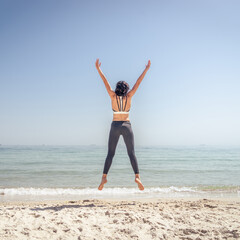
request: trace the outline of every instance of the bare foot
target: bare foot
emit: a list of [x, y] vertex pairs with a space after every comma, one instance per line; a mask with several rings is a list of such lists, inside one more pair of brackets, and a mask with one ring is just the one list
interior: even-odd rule
[[107, 181], [106, 177], [102, 177], [102, 180], [98, 188], [98, 190], [102, 190], [104, 186], [105, 183], [107, 183]]
[[139, 177], [137, 177], [136, 176], [135, 181], [138, 185], [139, 190], [144, 190], [144, 187]]

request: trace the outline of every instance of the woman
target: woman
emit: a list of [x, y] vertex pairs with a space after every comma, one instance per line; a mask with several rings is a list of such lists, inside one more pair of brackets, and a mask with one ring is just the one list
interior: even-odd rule
[[120, 135], [122, 135], [127, 148], [128, 155], [130, 159], [132, 167], [134, 171], [135, 175], [135, 182], [137, 183], [140, 190], [144, 190], [144, 187], [140, 179], [138, 165], [134, 149], [134, 136], [132, 131], [131, 124], [129, 118], [129, 112], [131, 105], [131, 100], [133, 96], [138, 88], [146, 73], [149, 69], [151, 64], [150, 59], [145, 69], [136, 82], [132, 89], [129, 92], [129, 86], [125, 81], [120, 81], [117, 83], [115, 91], [112, 90], [106, 78], [100, 69], [101, 63], [99, 63], [99, 59], [97, 59], [95, 64], [99, 74], [100, 75], [111, 98], [113, 114], [113, 120], [111, 126], [108, 143], [108, 153], [106, 158], [104, 167], [103, 172], [102, 180], [98, 188], [100, 190], [102, 190], [105, 183], [107, 183], [107, 175], [112, 162], [113, 156], [114, 158], [116, 148]]

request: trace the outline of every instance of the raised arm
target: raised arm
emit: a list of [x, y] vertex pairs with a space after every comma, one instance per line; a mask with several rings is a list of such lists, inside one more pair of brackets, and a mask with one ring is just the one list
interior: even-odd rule
[[99, 59], [97, 59], [95, 64], [99, 74], [101, 77], [104, 83], [110, 97], [114, 95], [115, 93], [111, 88], [111, 87], [103, 73], [100, 68], [101, 64], [100, 62], [99, 64]]
[[127, 95], [131, 97], [133, 96], [138, 88], [146, 73], [149, 69], [151, 64], [150, 60], [148, 60], [148, 64], [147, 64], [145, 69], [138, 79], [137, 80], [135, 84], [131, 90], [129, 91]]

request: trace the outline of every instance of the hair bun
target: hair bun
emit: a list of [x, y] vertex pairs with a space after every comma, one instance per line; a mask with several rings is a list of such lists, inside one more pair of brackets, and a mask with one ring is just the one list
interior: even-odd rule
[[128, 83], [127, 83], [124, 81], [119, 81], [118, 83], [117, 81], [115, 92], [118, 96], [125, 96], [127, 93], [129, 89], [129, 87]]

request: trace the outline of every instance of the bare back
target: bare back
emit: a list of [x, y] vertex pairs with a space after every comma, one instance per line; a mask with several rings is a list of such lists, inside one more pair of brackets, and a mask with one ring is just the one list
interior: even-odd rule
[[126, 94], [128, 95], [122, 97], [122, 102], [121, 104], [120, 97], [116, 95], [116, 93], [110, 95], [111, 98], [112, 108], [113, 111], [118, 112], [122, 110], [125, 112], [128, 112], [128, 113], [117, 114], [113, 114], [113, 121], [130, 121], [129, 119], [129, 111], [131, 107], [131, 103], [132, 97], [130, 94]]

